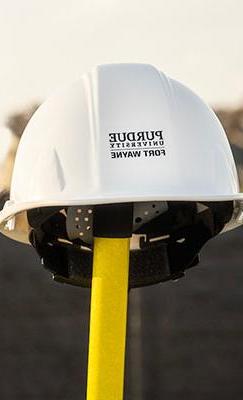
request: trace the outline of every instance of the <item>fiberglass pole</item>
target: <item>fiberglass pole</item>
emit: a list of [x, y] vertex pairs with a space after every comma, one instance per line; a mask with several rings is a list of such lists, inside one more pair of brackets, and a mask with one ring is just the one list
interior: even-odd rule
[[87, 400], [123, 400], [124, 373], [127, 311], [128, 286], [129, 252], [130, 238], [94, 238], [94, 253], [90, 319], [89, 352], [88, 369]]

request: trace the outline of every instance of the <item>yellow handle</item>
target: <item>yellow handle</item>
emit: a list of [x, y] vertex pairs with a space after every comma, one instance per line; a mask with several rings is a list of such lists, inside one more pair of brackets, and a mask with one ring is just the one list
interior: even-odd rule
[[129, 253], [130, 239], [126, 239], [95, 238], [94, 243], [94, 252], [93, 269], [91, 301], [90, 322], [89, 347], [88, 374], [87, 393], [87, 400], [123, 400], [124, 369], [126, 334], [127, 307], [128, 287]]

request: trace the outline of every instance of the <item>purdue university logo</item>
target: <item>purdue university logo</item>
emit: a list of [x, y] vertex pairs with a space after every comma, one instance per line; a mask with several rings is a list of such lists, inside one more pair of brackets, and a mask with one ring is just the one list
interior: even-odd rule
[[163, 130], [150, 130], [152, 131], [126, 132], [115, 132], [109, 133], [109, 143], [111, 158], [115, 159], [120, 158], [128, 158], [151, 157], [160, 157], [166, 156], [166, 152], [163, 134]]

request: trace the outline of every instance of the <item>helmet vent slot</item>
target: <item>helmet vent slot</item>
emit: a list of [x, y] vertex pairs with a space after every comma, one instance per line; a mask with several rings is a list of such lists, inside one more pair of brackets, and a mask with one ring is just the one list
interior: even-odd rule
[[89, 206], [85, 206], [79, 207], [72, 206], [68, 207], [67, 211], [66, 226], [68, 238], [71, 240], [74, 240], [80, 238], [86, 243], [92, 243], [93, 237], [93, 209]]
[[161, 201], [163, 202], [140, 202], [134, 203], [133, 224], [133, 230], [135, 231], [141, 227], [143, 225], [144, 225], [155, 218], [164, 213], [168, 210], [168, 207], [167, 202]]

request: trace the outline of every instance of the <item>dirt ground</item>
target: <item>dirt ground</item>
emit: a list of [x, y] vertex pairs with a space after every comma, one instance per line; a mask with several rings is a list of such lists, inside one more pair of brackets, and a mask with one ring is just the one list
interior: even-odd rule
[[[202, 254], [200, 266], [188, 271], [185, 278], [177, 282], [170, 282], [147, 288], [134, 290], [130, 292], [126, 368], [125, 400], [158, 400], [162, 399], [179, 400], [225, 400], [230, 398], [240, 400], [243, 396], [243, 232], [242, 228], [215, 239], [208, 244]], [[88, 332], [89, 290], [66, 286], [53, 282], [47, 272], [43, 271], [35, 253], [29, 246], [20, 245], [1, 236], [0, 244], [0, 400], [85, 400], [85, 392]]]

